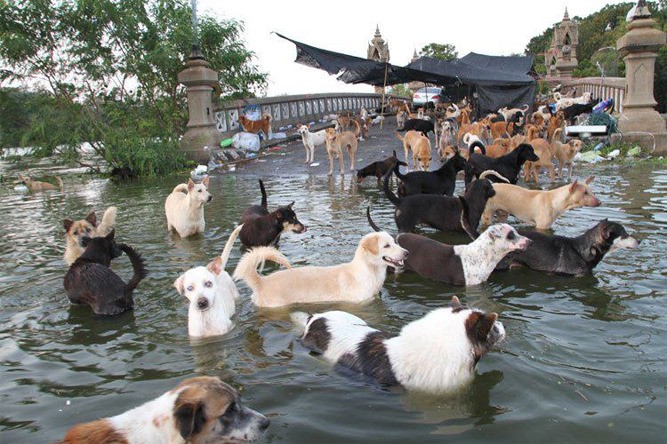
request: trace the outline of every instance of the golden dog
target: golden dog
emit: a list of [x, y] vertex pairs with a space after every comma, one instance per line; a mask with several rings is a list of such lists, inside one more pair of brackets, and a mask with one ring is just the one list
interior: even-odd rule
[[56, 181], [58, 185], [55, 185], [48, 182], [33, 180], [28, 176], [24, 176], [20, 174], [18, 176], [20, 182], [26, 186], [31, 192], [39, 191], [54, 190], [63, 190], [63, 183], [62, 179], [58, 176], [54, 176]]
[[413, 165], [413, 169], [417, 171], [419, 165], [421, 170], [425, 171], [429, 171], [430, 162], [432, 158], [430, 140], [419, 131], [411, 130], [406, 132], [405, 138], [400, 135], [401, 134], [396, 133], [397, 138], [403, 142], [405, 157], [409, 169], [408, 155], [409, 157], [409, 151], [412, 150]]
[[238, 120], [241, 125], [246, 132], [255, 133], [257, 134], [263, 131], [265, 140], [269, 139], [271, 131], [271, 124], [272, 118], [269, 114], [264, 114], [261, 119], [257, 120], [252, 120], [248, 119], [245, 115], [240, 115]]

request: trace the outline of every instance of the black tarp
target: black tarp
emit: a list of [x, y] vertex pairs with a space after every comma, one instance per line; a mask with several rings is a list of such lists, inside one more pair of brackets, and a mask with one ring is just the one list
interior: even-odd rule
[[531, 75], [533, 60], [533, 56], [489, 56], [481, 54], [471, 53], [460, 59], [449, 62], [426, 57], [420, 58], [404, 67], [378, 62], [314, 47], [288, 38], [280, 34], [275, 33], [280, 37], [294, 43], [297, 49], [297, 56], [295, 62], [326, 71], [330, 74], [337, 75], [337, 79], [349, 84], [391, 85], [416, 81], [442, 86], [452, 91], [452, 96], [459, 96], [463, 93], [476, 93], [475, 104], [477, 114], [493, 112], [504, 106], [513, 107], [520, 107], [525, 104], [532, 105], [536, 89], [535, 80]]

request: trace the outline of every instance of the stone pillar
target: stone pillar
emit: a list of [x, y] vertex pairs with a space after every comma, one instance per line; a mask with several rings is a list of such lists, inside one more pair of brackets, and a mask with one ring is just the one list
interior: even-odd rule
[[657, 104], [653, 95], [654, 87], [655, 63], [658, 49], [667, 43], [667, 34], [653, 27], [656, 23], [651, 17], [644, 0], [640, 0], [633, 15], [627, 25], [629, 31], [617, 41], [617, 48], [626, 65], [626, 92], [623, 104], [623, 112], [619, 117], [618, 126], [624, 141], [633, 141], [647, 148], [653, 147], [651, 138], [636, 133], [650, 133], [655, 136], [656, 144], [656, 152], [667, 153], [667, 129], [665, 121], [654, 108]]
[[212, 101], [212, 92], [218, 84], [218, 77], [217, 72], [209, 68], [209, 64], [203, 57], [195, 45], [185, 65], [185, 69], [178, 74], [178, 81], [185, 86], [188, 100], [189, 120], [187, 124], [187, 129], [180, 142], [180, 147], [190, 159], [206, 164], [210, 158], [210, 152], [205, 147], [211, 150], [219, 146], [222, 136], [216, 127]]

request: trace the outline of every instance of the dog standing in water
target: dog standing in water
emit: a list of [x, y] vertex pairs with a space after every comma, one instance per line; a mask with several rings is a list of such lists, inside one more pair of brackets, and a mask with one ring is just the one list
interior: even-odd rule
[[65, 261], [69, 267], [76, 259], [82, 255], [89, 241], [95, 237], [103, 237], [107, 235], [114, 229], [117, 212], [117, 208], [113, 206], [105, 210], [102, 220], [98, 225], [97, 217], [94, 211], [90, 213], [83, 219], [74, 221], [70, 219], [63, 219], [63, 226], [65, 230], [66, 246], [64, 256]]
[[211, 201], [212, 197], [208, 190], [209, 178], [208, 176], [199, 184], [195, 184], [190, 178], [187, 184], [180, 184], [175, 187], [172, 192], [167, 198], [165, 202], [165, 210], [168, 231], [174, 230], [178, 233], [180, 237], [187, 237], [198, 233], [202, 233], [205, 229], [204, 209], [204, 205]]

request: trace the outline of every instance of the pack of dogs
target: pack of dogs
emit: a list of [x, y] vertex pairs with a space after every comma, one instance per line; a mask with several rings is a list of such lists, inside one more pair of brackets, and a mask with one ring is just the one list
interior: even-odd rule
[[[237, 284], [241, 280], [250, 291], [249, 300], [257, 307], [273, 308], [316, 303], [365, 303], [378, 297], [388, 273], [414, 273], [424, 278], [454, 286], [474, 286], [486, 282], [492, 274], [522, 267], [553, 274], [576, 276], [590, 275], [605, 255], [619, 249], [636, 249], [640, 243], [619, 224], [605, 219], [575, 238], [545, 233], [564, 212], [581, 207], [597, 207], [603, 203], [591, 191], [592, 177], [548, 190], [527, 189], [517, 183], [522, 172], [526, 181], [533, 173], [533, 163], [558, 161], [558, 177], [567, 166], [571, 178], [574, 155], [582, 148], [579, 140], [562, 141], [562, 127], [554, 128], [552, 141], [538, 137], [548, 129], [542, 123], [561, 121], [550, 110], [548, 119], [540, 109], [531, 114], [529, 106], [503, 107], [479, 125], [471, 119], [470, 103], [436, 107], [429, 121], [423, 111], [410, 118], [411, 111], [403, 102], [396, 104], [398, 138], [404, 147], [404, 161], [394, 153], [355, 171], [358, 184], [371, 176], [394, 208], [395, 234], [377, 227], [367, 206], [366, 215], [371, 231], [360, 238], [346, 263], [294, 266], [278, 248], [283, 234], [298, 235], [308, 231], [295, 212], [295, 201], [270, 209], [264, 180], [259, 179], [260, 203], [245, 208], [219, 256], [182, 272], [172, 285], [188, 304], [188, 335], [193, 338], [220, 336], [232, 331], [240, 294]], [[472, 381], [478, 361], [506, 338], [506, 331], [497, 314], [466, 306], [454, 295], [449, 304], [403, 326], [398, 334], [388, 334], [367, 324], [364, 320], [346, 311], [291, 312], [291, 319], [303, 348], [338, 368], [381, 386], [439, 394], [454, 392]], [[270, 426], [266, 416], [242, 405], [237, 391], [216, 377], [202, 376], [185, 380], [157, 398], [122, 414], [73, 426], [61, 441], [66, 443], [119, 442], [223, 442], [255, 440]], [[99, 223], [95, 211], [78, 220], [63, 219], [66, 242], [64, 287], [70, 303], [89, 306], [96, 317], [117, 316], [134, 308], [134, 293], [149, 274], [141, 255], [133, 246], [115, 240], [118, 208], [108, 207]], [[311, 132], [308, 125], [298, 126], [308, 163], [313, 163], [315, 150], [324, 145], [330, 162], [329, 175], [333, 174], [334, 158], [338, 158], [341, 175], [345, 169], [343, 158], [345, 152], [354, 171], [357, 146], [369, 116], [363, 109], [359, 116], [338, 116], [334, 127]], [[197, 184], [191, 179], [174, 187], [164, 202], [167, 231], [183, 239], [205, 233], [205, 206], [212, 199], [209, 176]], [[452, 246], [416, 232], [420, 224], [441, 231], [460, 232], [471, 242]], [[113, 261], [126, 253], [134, 274], [126, 281], [110, 268]], [[232, 273], [226, 269], [237, 237], [245, 250]], [[242, 123], [244, 129], [270, 133], [270, 118]], [[434, 141], [443, 164], [432, 170], [430, 132], [442, 139]], [[488, 144], [485, 135], [490, 128], [501, 128], [506, 137]], [[51, 189], [44, 185], [23, 176], [19, 180], [35, 190]], [[557, 111], [591, 103], [569, 102], [559, 97]], [[535, 229], [513, 227], [506, 222], [509, 215]], [[457, 179], [463, 178], [464, 193], [454, 196]], [[267, 273], [263, 270], [267, 261], [279, 267]], [[467, 131], [457, 144], [459, 129], [465, 124]], [[398, 196], [389, 182], [395, 176]], [[529, 134], [513, 134], [518, 127]]]

